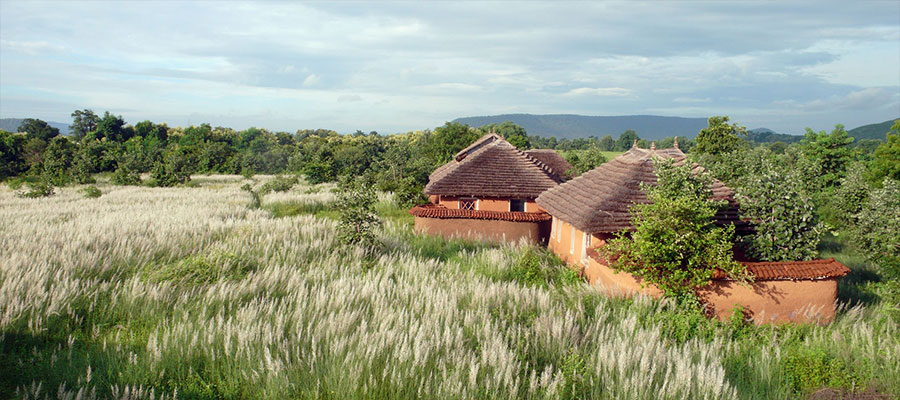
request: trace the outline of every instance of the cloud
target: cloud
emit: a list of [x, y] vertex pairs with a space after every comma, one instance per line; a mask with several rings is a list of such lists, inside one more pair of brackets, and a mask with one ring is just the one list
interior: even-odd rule
[[579, 88], [573, 89], [562, 95], [567, 96], [602, 96], [623, 97], [632, 96], [632, 91], [625, 88], [616, 87], [598, 88], [581, 87]]
[[309, 87], [314, 86], [319, 83], [321, 79], [318, 75], [314, 74], [309, 74], [303, 81], [302, 86], [305, 87]]

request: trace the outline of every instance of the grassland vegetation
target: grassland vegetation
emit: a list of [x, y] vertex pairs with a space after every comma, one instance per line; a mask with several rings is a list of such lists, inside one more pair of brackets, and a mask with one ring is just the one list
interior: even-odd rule
[[[0, 397], [76, 398], [213, 398], [795, 398], [825, 385], [847, 391], [871, 388], [893, 397], [900, 393], [898, 324], [887, 317], [877, 293], [866, 305], [843, 305], [832, 325], [755, 326], [691, 316], [670, 300], [610, 298], [579, 280], [547, 249], [417, 235], [409, 228], [413, 218], [397, 207], [391, 193], [379, 193], [374, 207], [385, 223], [374, 235], [383, 246], [366, 268], [366, 252], [340, 244], [334, 185], [298, 183], [289, 190], [267, 194], [260, 209], [249, 210], [240, 186], [248, 181], [239, 176], [193, 176], [194, 187], [158, 188], [96, 184], [104, 193], [101, 198], [83, 198], [79, 186], [58, 188], [56, 196], [38, 201], [17, 197], [12, 189], [0, 186], [0, 249], [0, 289]], [[322, 204], [318, 212], [274, 215], [272, 205]], [[861, 257], [848, 265], [866, 267], [869, 261]], [[257, 175], [261, 185], [274, 177]], [[845, 375], [829, 374], [842, 367]]]

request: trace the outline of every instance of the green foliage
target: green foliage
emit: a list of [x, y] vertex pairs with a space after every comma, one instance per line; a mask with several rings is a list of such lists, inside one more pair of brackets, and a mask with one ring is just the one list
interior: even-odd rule
[[375, 211], [375, 206], [377, 202], [377, 195], [373, 185], [360, 178], [346, 176], [341, 179], [338, 186], [336, 208], [341, 212], [338, 227], [338, 239], [345, 245], [359, 245], [371, 251], [377, 243], [376, 231], [381, 225], [381, 221]]
[[560, 393], [560, 399], [582, 399], [589, 397], [589, 387], [586, 378], [588, 375], [588, 369], [583, 356], [573, 349], [561, 363], [560, 372], [563, 377], [562, 387]]
[[856, 223], [851, 230], [856, 244], [864, 255], [879, 267], [886, 276], [900, 280], [900, 235], [897, 230], [900, 225], [900, 181], [885, 178], [882, 188], [871, 191], [869, 197], [859, 212], [855, 216]]
[[25, 161], [23, 153], [23, 149], [26, 139], [24, 135], [16, 134], [0, 130], [0, 180], [20, 174], [25, 168]]
[[98, 198], [102, 195], [102, 191], [98, 188], [96, 186], [90, 185], [92, 186], [87, 186], [82, 189], [81, 190], [81, 191], [85, 198]]
[[708, 127], [701, 130], [695, 140], [696, 144], [693, 148], [692, 152], [703, 154], [720, 155], [738, 150], [742, 147], [743, 143], [739, 135], [747, 135], [746, 127], [735, 124], [728, 125], [730, 118], [727, 116], [713, 116], [708, 119]]
[[51, 139], [43, 157], [42, 175], [46, 177], [54, 186], [64, 186], [68, 184], [72, 181], [71, 170], [72, 163], [74, 156], [75, 147], [66, 137], [58, 136]]
[[855, 162], [849, 167], [845, 176], [841, 181], [840, 185], [836, 187], [831, 197], [831, 201], [830, 208], [836, 211], [832, 221], [828, 222], [838, 226], [854, 226], [856, 223], [856, 216], [864, 207], [872, 187], [866, 179], [866, 165], [860, 162]]
[[547, 250], [528, 245], [520, 255], [516, 262], [506, 273], [504, 278], [518, 282], [524, 285], [541, 287], [562, 286], [571, 285], [582, 281], [575, 270], [569, 267]]
[[29, 189], [28, 191], [20, 194], [21, 197], [30, 198], [35, 198], [48, 197], [54, 195], [54, 188], [52, 184], [48, 179], [42, 179], [35, 182], [28, 182], [27, 185]]
[[263, 194], [267, 194], [273, 192], [287, 192], [295, 185], [300, 181], [296, 176], [277, 176], [271, 180], [266, 182], [260, 189]]
[[18, 128], [18, 131], [26, 133], [27, 139], [39, 139], [46, 142], [60, 134], [59, 129], [51, 126], [45, 121], [38, 119], [26, 118]]
[[799, 172], [769, 158], [763, 158], [753, 173], [743, 177], [738, 188], [738, 199], [741, 206], [742, 218], [748, 218], [754, 226], [755, 232], [746, 238], [749, 252], [753, 256], [766, 261], [809, 260], [817, 256], [817, 249], [823, 230], [819, 222], [811, 194], [805, 190]]
[[241, 186], [241, 189], [249, 193], [251, 197], [251, 201], [248, 207], [252, 209], [256, 209], [260, 208], [264, 194], [260, 191], [254, 189], [250, 182]]
[[872, 160], [870, 164], [869, 180], [876, 183], [880, 183], [885, 177], [895, 180], [900, 180], [900, 120], [897, 119], [886, 136], [886, 142], [880, 145], [875, 149]]
[[484, 134], [493, 132], [501, 136], [514, 146], [522, 150], [526, 150], [530, 148], [531, 145], [527, 134], [524, 128], [510, 121], [506, 121], [500, 124], [490, 124], [481, 126], [479, 130]]
[[800, 394], [807, 394], [824, 387], [845, 389], [853, 391], [858, 389], [866, 383], [855, 370], [853, 365], [818, 348], [802, 350], [796, 350], [787, 355], [784, 359], [782, 367], [784, 372], [784, 377], [794, 392]]
[[801, 155], [811, 162], [816, 164], [819, 172], [818, 177], [821, 187], [829, 188], [837, 185], [844, 175], [847, 167], [852, 159], [853, 152], [850, 146], [854, 140], [844, 129], [843, 125], [837, 124], [830, 134], [823, 131], [817, 133], [808, 128], [805, 136], [801, 142]]
[[428, 197], [423, 192], [424, 187], [411, 177], [407, 177], [400, 180], [394, 192], [394, 198], [398, 207], [405, 208], [410, 208], [416, 205], [428, 203], [429, 201]]
[[615, 150], [622, 151], [626, 151], [632, 147], [636, 141], [640, 139], [637, 134], [634, 130], [627, 130], [622, 133], [616, 142]]
[[479, 138], [479, 131], [471, 128], [467, 125], [456, 123], [447, 122], [444, 126], [436, 128], [433, 133], [429, 136], [423, 150], [424, 155], [438, 165], [450, 161], [457, 153], [471, 144]]
[[589, 171], [608, 161], [599, 147], [593, 147], [586, 150], [574, 150], [566, 152], [563, 154], [566, 159], [573, 167], [574, 171], [567, 171], [567, 174], [572, 176], [579, 175], [585, 172]]
[[96, 130], [99, 118], [92, 110], [88, 109], [77, 110], [72, 113], [73, 123], [70, 127], [70, 135], [76, 140], [80, 140], [85, 137], [88, 133]]
[[155, 181], [157, 186], [164, 187], [169, 187], [178, 184], [183, 184], [190, 181], [190, 170], [188, 156], [183, 148], [177, 146], [166, 149], [162, 161], [157, 163], [152, 172], [152, 177]]
[[135, 153], [131, 152], [126, 152], [119, 157], [118, 166], [112, 176], [112, 183], [119, 185], [141, 185], [141, 180], [140, 173], [138, 168], [139, 162]]
[[716, 267], [740, 282], [745, 282], [748, 278], [743, 266], [732, 259], [732, 248], [733, 226], [721, 228], [715, 226], [713, 218], [722, 204], [711, 199], [711, 188], [712, 178], [705, 174], [694, 174], [690, 165], [675, 166], [672, 159], [655, 163], [658, 185], [641, 185], [651, 203], [634, 205], [632, 223], [635, 229], [633, 233], [623, 232], [599, 250], [610, 262], [612, 269], [629, 272], [660, 288], [668, 296], [681, 297], [692, 294], [695, 288], [709, 284]]
[[26, 182], [24, 178], [11, 178], [6, 181], [6, 182], [8, 186], [11, 190], [17, 190], [21, 188], [25, 183]]

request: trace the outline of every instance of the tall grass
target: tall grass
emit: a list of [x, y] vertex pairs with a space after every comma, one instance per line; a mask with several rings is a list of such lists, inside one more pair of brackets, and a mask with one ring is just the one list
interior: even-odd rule
[[384, 249], [371, 268], [364, 267], [365, 253], [336, 243], [334, 220], [302, 212], [278, 217], [265, 204], [328, 204], [328, 189], [303, 186], [267, 196], [262, 209], [250, 210], [240, 177], [213, 177], [193, 188], [100, 187], [104, 196], [87, 200], [74, 188], [62, 188], [51, 198], [23, 199], [6, 187], [0, 188], [0, 397], [242, 398], [790, 398], [809, 391], [790, 380], [815, 371], [791, 369], [791, 361], [823, 356], [826, 368], [833, 359], [852, 370], [855, 381], [839, 385], [849, 390], [870, 386], [889, 394], [900, 395], [900, 346], [897, 325], [864, 304], [844, 309], [830, 326], [752, 327], [686, 319], [671, 303], [644, 298], [611, 299], [586, 284], [566, 278], [566, 269], [542, 249], [414, 235], [402, 210], [391, 209], [388, 195], [381, 199], [380, 211], [391, 216], [379, 236]]

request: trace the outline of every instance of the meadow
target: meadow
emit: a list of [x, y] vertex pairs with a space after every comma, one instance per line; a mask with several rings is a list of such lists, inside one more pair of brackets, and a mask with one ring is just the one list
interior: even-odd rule
[[830, 325], [753, 326], [738, 318], [725, 324], [678, 310], [671, 302], [649, 298], [613, 299], [579, 280], [554, 257], [541, 248], [433, 238], [412, 233], [410, 216], [394, 205], [390, 194], [382, 194], [378, 208], [385, 221], [378, 238], [383, 246], [374, 259], [337, 241], [332, 185], [299, 185], [287, 192], [267, 195], [260, 209], [249, 209], [250, 196], [239, 188], [249, 181], [239, 176], [195, 176], [190, 187], [158, 188], [97, 184], [103, 194], [97, 198], [85, 197], [82, 186], [57, 188], [54, 197], [25, 199], [6, 186], [0, 186], [0, 398], [271, 398], [441, 398], [586, 398], [735, 399], [804, 397], [825, 387], [844, 392], [900, 397], [900, 340], [895, 307], [869, 288], [875, 272], [836, 238], [825, 244], [825, 256], [835, 256], [855, 270], [841, 285], [841, 311]]

